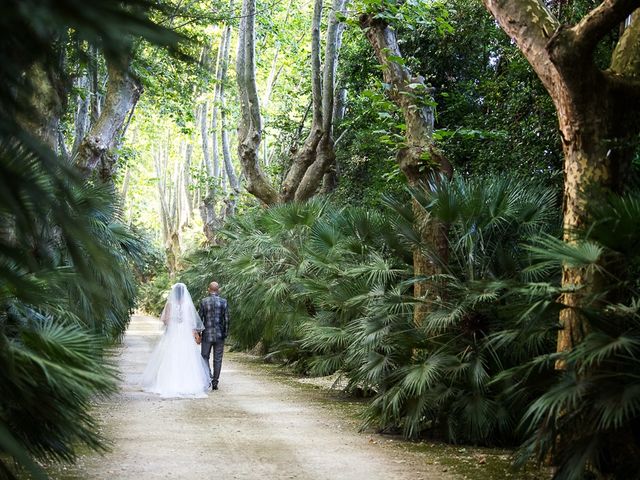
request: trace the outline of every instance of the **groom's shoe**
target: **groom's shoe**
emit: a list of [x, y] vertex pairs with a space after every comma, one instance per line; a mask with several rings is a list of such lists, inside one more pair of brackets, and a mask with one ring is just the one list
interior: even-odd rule
[[212, 383], [211, 389], [214, 390], [218, 390], [218, 384], [216, 383]]

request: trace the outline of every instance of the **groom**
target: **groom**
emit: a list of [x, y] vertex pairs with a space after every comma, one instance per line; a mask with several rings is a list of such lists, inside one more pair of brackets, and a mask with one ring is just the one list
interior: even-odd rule
[[219, 296], [219, 284], [215, 281], [210, 283], [208, 289], [209, 295], [201, 300], [199, 305], [198, 312], [203, 322], [205, 328], [202, 334], [201, 349], [201, 354], [210, 370], [210, 363], [209, 361], [212, 348], [213, 350], [213, 375], [211, 376], [212, 384], [211, 383], [212, 390], [217, 390], [221, 367], [224, 347], [224, 342], [228, 332], [229, 324], [229, 314], [227, 300]]

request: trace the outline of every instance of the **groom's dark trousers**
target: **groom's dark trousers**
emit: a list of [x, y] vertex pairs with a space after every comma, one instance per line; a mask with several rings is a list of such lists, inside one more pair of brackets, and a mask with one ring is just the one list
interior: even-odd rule
[[217, 389], [221, 367], [225, 340], [229, 329], [229, 313], [227, 300], [221, 297], [217, 293], [213, 293], [201, 300], [198, 311], [205, 327], [202, 333], [201, 354], [206, 361], [209, 368], [210, 354], [213, 349], [213, 362], [212, 387]]
[[218, 341], [214, 343], [202, 341], [201, 346], [201, 355], [210, 367], [210, 354], [213, 349], [213, 373], [211, 376], [212, 386], [215, 387], [218, 385], [224, 349], [224, 341]]

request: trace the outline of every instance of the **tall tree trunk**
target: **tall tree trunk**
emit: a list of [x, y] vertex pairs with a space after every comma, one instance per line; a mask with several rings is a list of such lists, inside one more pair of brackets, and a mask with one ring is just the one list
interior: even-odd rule
[[99, 73], [99, 54], [97, 46], [91, 46], [89, 53], [89, 64], [88, 68], [89, 76], [90, 100], [90, 124], [93, 125], [97, 122], [101, 114], [101, 108], [102, 102], [100, 90]]
[[335, 81], [344, 25], [339, 19], [339, 14], [344, 14], [348, 0], [333, 0], [332, 9], [329, 15], [327, 30], [322, 83], [321, 110], [321, 136], [315, 147], [315, 157], [312, 164], [308, 167], [295, 192], [295, 199], [299, 201], [308, 199], [318, 190], [327, 168], [335, 163], [335, 154], [333, 136], [334, 105], [336, 92]]
[[243, 0], [243, 4], [239, 30], [238, 53], [236, 63], [236, 76], [240, 97], [241, 117], [238, 128], [238, 155], [247, 183], [247, 190], [257, 198], [266, 204], [275, 204], [278, 200], [278, 193], [269, 181], [259, 164], [258, 153], [262, 132], [262, 127], [255, 75], [255, 17], [256, 7], [255, 0]]
[[[360, 16], [360, 24], [366, 35], [382, 68], [384, 82], [390, 86], [387, 92], [390, 98], [401, 109], [406, 125], [406, 145], [397, 152], [396, 161], [412, 187], [427, 185], [432, 178], [437, 179], [441, 175], [452, 176], [452, 168], [448, 161], [434, 149], [432, 134], [434, 125], [434, 109], [422, 99], [430, 94], [422, 76], [415, 75], [404, 65], [395, 60], [402, 57], [395, 31], [383, 20], [370, 13]], [[448, 253], [446, 230], [441, 223], [428, 218], [426, 212], [414, 201], [414, 212], [417, 229], [424, 244], [432, 248], [441, 260], [446, 261]], [[432, 281], [417, 281], [414, 286], [414, 296], [424, 302], [414, 309], [414, 319], [419, 325], [430, 308], [430, 302], [442, 294]], [[419, 278], [432, 276], [441, 272], [441, 266], [435, 258], [430, 258], [419, 248], [415, 248], [413, 253], [414, 275]]]
[[240, 183], [234, 167], [232, 161], [229, 137], [229, 131], [227, 127], [225, 107], [223, 96], [223, 101], [221, 113], [222, 141], [222, 149], [225, 168], [225, 172], [229, 182], [229, 186], [235, 195], [240, 194]]
[[[229, 23], [225, 28], [224, 33], [224, 48], [222, 58], [220, 73], [219, 93], [220, 113], [222, 154], [224, 165], [224, 170], [228, 179], [230, 186], [235, 194], [239, 193], [240, 189], [239, 182], [233, 166], [232, 162], [227, 121], [226, 100], [226, 85], [228, 68], [230, 56], [230, 49], [231, 41], [232, 27]], [[233, 8], [233, 0], [230, 3], [230, 8]]]
[[[226, 212], [223, 206], [218, 213], [216, 207], [226, 194], [223, 190], [223, 181], [224, 173], [227, 169], [227, 161], [231, 164], [226, 118], [224, 98], [231, 41], [231, 25], [227, 24], [222, 33], [216, 61], [214, 95], [211, 111], [211, 123], [212, 159], [207, 168], [208, 176], [207, 191], [202, 200], [201, 210], [204, 226], [204, 232], [209, 244], [217, 243], [217, 233], [223, 222]], [[220, 147], [218, 141], [220, 133], [222, 156], [220, 154]], [[229, 8], [233, 9], [234, 1], [230, 0]], [[220, 127], [217, 119], [220, 113]], [[204, 126], [201, 134], [205, 135]]]
[[[514, 39], [553, 99], [557, 112], [563, 142], [565, 183], [563, 221], [565, 242], [575, 242], [575, 232], [589, 224], [588, 206], [610, 192], [622, 192], [632, 154], [631, 139], [640, 132], [640, 122], [637, 113], [640, 109], [640, 22], [633, 20], [621, 37], [613, 53], [610, 69], [601, 71], [594, 62], [593, 55], [596, 47], [602, 38], [617, 27], [639, 8], [636, 0], [605, 0], [586, 15], [579, 23], [570, 27], [562, 25], [541, 0], [523, 0], [516, 2], [501, 0], [484, 0], [485, 5], [505, 31]], [[564, 303], [567, 307], [560, 314], [561, 329], [558, 335], [557, 349], [562, 352], [570, 349], [582, 339], [589, 328], [587, 320], [578, 312], [595, 285], [603, 280], [597, 269], [584, 270], [565, 265], [563, 269], [562, 284], [567, 289], [580, 287], [576, 292], [565, 294]]]
[[283, 182], [281, 192], [281, 199], [285, 202], [293, 200], [306, 171], [316, 158], [316, 148], [322, 137], [323, 116], [322, 103], [321, 35], [320, 31], [322, 18], [323, 0], [315, 0], [312, 21], [311, 32], [311, 71], [312, 93], [312, 124], [308, 135], [302, 147], [298, 150], [290, 168]]
[[182, 248], [181, 241], [181, 233], [185, 223], [184, 194], [184, 170], [178, 157], [170, 164], [169, 152], [170, 138], [168, 137], [166, 143], [154, 154], [154, 161], [158, 183], [158, 196], [160, 204], [160, 210], [162, 225], [162, 233], [169, 272], [173, 276], [179, 268], [180, 257]]
[[[275, 50], [270, 69], [269, 76], [268, 76], [264, 94], [263, 97], [263, 103], [262, 107], [263, 111], [267, 110], [270, 103], [271, 96], [279, 75], [282, 70], [283, 65], [278, 66], [277, 60], [278, 61], [281, 45], [279, 41], [276, 42]], [[290, 1], [289, 8], [292, 6]]]
[[91, 92], [89, 78], [87, 75], [82, 75], [77, 82], [77, 86], [79, 89], [84, 91], [84, 95], [77, 94], [77, 107], [75, 112], [74, 127], [74, 140], [72, 148], [72, 155], [76, 154], [84, 137], [90, 126], [90, 110]]
[[[247, 190], [266, 204], [273, 204], [279, 201], [304, 200], [313, 195], [319, 187], [326, 168], [334, 159], [331, 132], [334, 88], [335, 66], [340, 35], [339, 21], [336, 12], [343, 10], [348, 0], [334, 0], [332, 13], [330, 14], [327, 36], [327, 52], [323, 73], [320, 56], [320, 29], [323, 4], [322, 0], [315, 0], [312, 24], [312, 94], [313, 116], [311, 130], [303, 146], [294, 155], [292, 164], [283, 181], [280, 195], [269, 181], [259, 164], [258, 153], [262, 132], [259, 102], [255, 84], [254, 31], [255, 0], [244, 0], [240, 26], [239, 44], [236, 68], [236, 76], [241, 99], [241, 110], [242, 116], [238, 131], [238, 152], [243, 174], [247, 181]], [[324, 140], [322, 147], [318, 151], [318, 145]], [[327, 109], [328, 114], [323, 114], [323, 109]], [[323, 91], [323, 75], [325, 87]]]
[[[268, 123], [267, 114], [273, 89], [282, 70], [285, 64], [278, 66], [278, 60], [281, 47], [281, 42], [276, 40], [275, 50], [265, 88], [264, 94], [262, 97], [262, 110], [264, 114], [264, 124]], [[262, 143], [263, 145], [263, 158], [264, 164], [268, 166], [270, 163], [270, 156], [268, 152], [268, 143], [263, 135]], [[283, 24], [287, 24], [290, 16], [293, 0], [289, 0]]]
[[192, 193], [193, 182], [191, 172], [191, 166], [193, 154], [193, 141], [189, 141], [185, 144], [184, 151], [183, 180], [184, 185], [185, 205], [187, 214], [185, 220], [188, 226], [194, 207]]
[[[271, 65], [270, 71], [264, 93], [262, 103], [262, 110], [264, 114], [264, 121], [266, 125], [268, 122], [268, 108], [275, 83], [280, 72], [283, 66], [282, 64], [279, 68], [277, 62], [281, 45], [277, 40], [274, 55]], [[268, 143], [266, 140], [266, 136], [263, 135], [262, 143], [263, 147], [263, 151], [262, 155], [264, 164], [269, 166]], [[290, 2], [289, 7], [292, 6]]]
[[230, 191], [225, 196], [225, 203], [227, 207], [225, 213], [225, 219], [235, 215], [237, 201], [237, 197], [240, 192], [240, 184], [232, 162], [229, 138], [229, 133], [226, 121], [226, 107], [224, 93], [224, 88], [221, 93], [221, 109], [222, 149], [224, 164], [224, 171], [229, 185]]
[[[347, 93], [348, 93], [346, 88], [339, 88], [336, 92], [334, 105], [333, 118], [333, 130], [340, 125], [344, 119], [346, 111]], [[323, 178], [323, 184], [321, 193], [326, 194], [332, 192], [338, 185], [339, 172], [337, 162], [334, 161], [332, 165], [330, 165]], [[338, 142], [339, 138], [334, 143], [334, 149]]]
[[219, 183], [220, 169], [220, 151], [218, 141], [218, 117], [220, 102], [220, 94], [226, 71], [224, 54], [225, 56], [227, 37], [226, 33], [228, 25], [222, 33], [216, 61], [214, 96], [211, 112], [212, 157], [213, 167], [213, 176]]
[[208, 177], [213, 177], [213, 166], [209, 146], [208, 114], [208, 102], [204, 102], [200, 107], [196, 118], [200, 126], [201, 139], [203, 156], [203, 164], [205, 168], [205, 171]]
[[99, 118], [83, 140], [74, 159], [77, 167], [84, 177], [88, 177], [100, 167], [100, 178], [104, 181], [110, 181], [115, 169], [115, 158], [112, 151], [117, 145], [121, 136], [125, 122], [135, 106], [142, 92], [142, 86], [139, 80], [132, 75], [130, 71], [131, 58], [124, 59], [107, 58], [108, 79], [105, 103]]

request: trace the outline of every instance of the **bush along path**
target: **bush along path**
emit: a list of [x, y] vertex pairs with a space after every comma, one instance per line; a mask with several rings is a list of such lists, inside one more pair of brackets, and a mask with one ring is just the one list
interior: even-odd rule
[[52, 477], [62, 480], [81, 479], [152, 479], [159, 478], [186, 479], [215, 477], [222, 479], [385, 479], [446, 480], [466, 477], [453, 474], [447, 466], [427, 459], [423, 452], [395, 445], [395, 440], [368, 433], [358, 433], [353, 421], [334, 409], [324, 407], [310, 398], [321, 392], [285, 381], [246, 360], [246, 356], [231, 353], [224, 358], [220, 390], [210, 393], [207, 399], [164, 399], [142, 392], [137, 384], [160, 331], [160, 322], [152, 317], [134, 316], [117, 357], [122, 376], [120, 393], [98, 403], [96, 415], [102, 420], [103, 433], [112, 443], [111, 450], [103, 455], [91, 453], [81, 456], [77, 464], [71, 467], [52, 467]]

